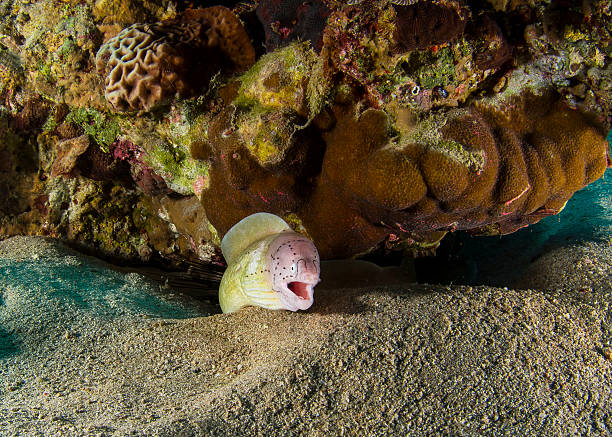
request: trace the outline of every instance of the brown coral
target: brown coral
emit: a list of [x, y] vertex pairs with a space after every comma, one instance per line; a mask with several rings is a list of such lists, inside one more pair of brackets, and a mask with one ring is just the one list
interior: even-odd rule
[[[315, 242], [323, 258], [345, 257], [364, 252], [385, 240], [406, 241], [429, 247], [441, 238], [446, 231], [459, 229], [482, 233], [507, 233], [560, 211], [574, 192], [602, 175], [607, 165], [607, 148], [604, 138], [581, 114], [564, 107], [552, 93], [538, 96], [526, 92], [502, 102], [484, 100], [467, 109], [458, 109], [406, 124], [398, 131], [388, 114], [381, 110], [369, 109], [357, 116], [355, 104], [336, 103], [334, 109], [335, 125], [322, 135], [326, 145], [320, 172], [316, 178], [266, 171], [239, 148], [235, 132], [226, 132], [224, 140], [228, 146], [212, 167], [210, 188], [201, 198], [211, 223], [222, 234], [235, 222], [252, 212], [264, 210], [287, 216], [294, 214], [298, 222]], [[220, 118], [213, 122], [225, 127], [230, 115], [222, 123]]]
[[394, 37], [396, 44], [394, 51], [399, 52], [405, 52], [417, 49], [424, 49], [435, 45], [447, 43], [459, 37], [464, 31], [469, 13], [460, 3], [455, 1], [443, 2], [433, 2], [425, 1], [403, 6], [398, 5], [394, 6], [396, 13], [396, 26]]
[[201, 191], [201, 198], [206, 210], [207, 215], [217, 231], [222, 234], [246, 215], [263, 210], [282, 215], [296, 210], [304, 201], [309, 191], [309, 181], [320, 169], [317, 165], [322, 155], [320, 138], [314, 129], [306, 129], [296, 134], [291, 148], [284, 157], [284, 161], [271, 169], [257, 160], [244, 142], [239, 130], [233, 128], [232, 121], [236, 109], [230, 105], [213, 120], [208, 131], [208, 135], [214, 154], [212, 158], [207, 189]]
[[156, 104], [176, 95], [187, 97], [199, 92], [218, 71], [229, 73], [243, 71], [254, 62], [255, 53], [248, 36], [237, 17], [226, 7], [217, 6], [209, 8], [188, 10], [174, 20], [151, 24], [135, 24], [125, 29], [104, 44], [99, 50], [96, 57], [96, 66], [100, 74], [105, 75], [105, 96], [116, 110], [148, 110]]
[[[605, 140], [581, 115], [562, 106], [551, 97], [527, 94], [508, 103], [503, 112], [485, 104], [466, 110], [454, 110], [446, 115], [446, 120], [435, 119], [419, 123], [395, 140], [389, 137], [389, 118], [382, 110], [368, 110], [355, 120], [349, 108], [338, 108], [338, 126], [324, 136], [327, 146], [320, 182], [326, 192], [331, 184], [340, 195], [347, 210], [358, 210], [370, 225], [387, 227], [387, 233], [418, 240], [435, 231], [462, 229], [485, 233], [508, 233], [560, 211], [573, 193], [602, 175], [607, 165]], [[330, 231], [318, 236], [317, 246], [325, 253], [332, 247], [335, 257], [338, 244], [335, 236], [340, 230], [332, 231], [334, 221], [329, 221], [324, 228]], [[347, 153], [346, 144], [351, 144], [353, 152]]]

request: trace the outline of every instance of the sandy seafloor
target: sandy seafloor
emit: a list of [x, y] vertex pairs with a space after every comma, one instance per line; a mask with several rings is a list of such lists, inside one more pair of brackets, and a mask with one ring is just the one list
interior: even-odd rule
[[612, 435], [612, 232], [591, 241], [557, 243], [527, 261], [512, 272], [506, 287], [377, 283], [363, 287], [339, 288], [317, 287], [315, 304], [309, 311], [296, 313], [248, 308], [231, 315], [211, 314], [217, 310], [172, 293], [136, 274], [122, 274], [108, 269], [104, 264], [43, 238], [17, 237], [0, 242], [0, 436], [45, 435], [228, 435], [330, 435]]

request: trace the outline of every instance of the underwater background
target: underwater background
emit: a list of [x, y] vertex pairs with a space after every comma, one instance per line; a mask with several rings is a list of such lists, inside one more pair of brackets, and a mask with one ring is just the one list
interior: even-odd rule
[[[0, 437], [30, 435], [215, 435], [612, 435], [612, 158], [612, 124], [612, 11], [609, 0], [270, 0], [205, 2], [177, 0], [0, 0]], [[322, 264], [323, 280], [308, 311], [271, 311], [255, 306], [222, 315], [216, 297], [226, 263], [220, 240], [239, 220], [261, 210], [276, 215], [313, 241], [323, 261], [362, 258], [354, 270], [341, 270], [336, 283], [327, 282], [334, 263]], [[387, 268], [363, 264], [370, 259]]]

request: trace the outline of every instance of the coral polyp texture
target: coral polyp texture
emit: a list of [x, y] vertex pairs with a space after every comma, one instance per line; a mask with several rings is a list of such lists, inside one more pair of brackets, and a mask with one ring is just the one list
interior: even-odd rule
[[99, 72], [105, 76], [105, 97], [116, 110], [148, 110], [156, 104], [174, 96], [187, 97], [202, 90], [217, 72], [238, 72], [246, 69], [254, 62], [255, 54], [249, 38], [237, 17], [227, 8], [217, 6], [203, 9], [188, 10], [178, 18], [164, 22], [149, 24], [135, 24], [123, 30], [100, 47], [96, 57], [96, 66]]
[[[507, 103], [503, 110], [483, 103], [472, 108], [453, 110], [443, 115], [432, 116], [403, 129], [395, 136], [388, 135], [391, 127], [388, 115], [382, 111], [369, 109], [356, 119], [346, 107], [337, 110], [338, 124], [332, 132], [325, 135], [327, 146], [321, 177], [321, 183], [330, 184], [347, 200], [343, 204], [352, 204], [371, 225], [383, 226], [396, 236], [419, 240], [431, 233], [442, 230], [470, 230], [477, 233], [503, 234], [511, 232], [560, 211], [574, 192], [602, 176], [607, 166], [607, 150], [602, 136], [583, 116], [558, 104], [550, 97], [527, 94]], [[353, 153], [346, 154], [345, 144], [352, 144]]]
[[137, 109], [149, 109], [163, 97], [176, 92], [184, 94], [186, 85], [182, 81], [178, 81], [179, 68], [184, 61], [164, 38], [154, 33], [164, 31], [161, 26], [141, 25], [136, 24], [125, 29], [118, 35], [106, 43], [97, 54], [97, 66], [99, 71], [106, 74], [105, 83], [105, 98], [118, 110]]

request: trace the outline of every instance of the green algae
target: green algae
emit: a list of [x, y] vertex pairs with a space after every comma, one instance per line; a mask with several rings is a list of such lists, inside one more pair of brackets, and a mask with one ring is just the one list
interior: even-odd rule
[[485, 156], [484, 151], [480, 150], [476, 151], [470, 150], [460, 143], [443, 137], [442, 130], [447, 123], [450, 117], [461, 117], [466, 112], [463, 110], [455, 110], [448, 114], [436, 113], [432, 113], [420, 120], [415, 126], [410, 129], [402, 131], [399, 143], [400, 148], [410, 144], [420, 144], [445, 155], [450, 158], [468, 168], [474, 173], [478, 173], [484, 168], [485, 162]]
[[300, 128], [300, 119], [291, 111], [268, 111], [260, 113], [254, 111], [240, 114], [236, 123], [240, 134], [246, 147], [261, 165], [265, 166], [280, 163], [284, 157], [287, 150], [291, 147], [293, 134]]
[[74, 108], [65, 118], [65, 122], [71, 122], [81, 127], [85, 134], [89, 135], [105, 152], [109, 152], [109, 146], [118, 138], [121, 133], [121, 129], [117, 118], [93, 109], [87, 108]]
[[444, 47], [434, 53], [432, 50], [420, 51], [415, 51], [410, 54], [403, 63], [398, 64], [405, 74], [413, 78], [422, 88], [431, 89], [437, 86], [445, 86], [455, 81], [455, 57], [451, 47]]
[[[241, 85], [233, 104], [241, 108], [251, 108], [255, 106], [262, 106], [268, 110], [289, 108], [299, 113], [304, 111], [304, 106], [318, 108], [324, 91], [312, 86], [310, 93], [306, 92], [307, 82], [318, 78], [311, 78], [312, 71], [316, 61], [317, 57], [308, 43], [294, 43], [288, 46], [264, 55], [245, 73], [240, 77]], [[309, 97], [314, 101], [306, 102]]]
[[209, 163], [201, 160], [195, 159], [191, 156], [191, 144], [197, 141], [206, 141], [210, 115], [202, 114], [189, 123], [184, 116], [179, 123], [162, 123], [157, 125], [157, 132], [161, 141], [154, 145], [148, 144], [142, 145], [147, 153], [143, 156], [143, 160], [150, 165], [163, 177], [170, 188], [181, 194], [193, 194], [193, 184], [200, 177], [208, 175]]
[[331, 102], [330, 95], [331, 97], [332, 82], [325, 72], [325, 63], [323, 58], [317, 57], [316, 61], [312, 67], [306, 90], [306, 97], [309, 114], [309, 118], [312, 119], [321, 112], [321, 110]]
[[184, 195], [194, 194], [193, 189], [194, 182], [200, 177], [208, 175], [208, 169], [210, 164], [206, 161], [195, 159], [191, 156], [191, 145], [196, 142], [207, 141], [207, 132], [211, 114], [203, 113], [197, 114], [193, 106], [180, 101], [165, 118], [158, 120], [153, 115], [143, 116], [136, 120], [127, 117], [118, 119], [124, 137], [140, 147], [144, 151], [140, 158], [165, 180], [166, 184], [174, 191]]
[[241, 83], [237, 96], [232, 103], [236, 108], [235, 124], [247, 148], [258, 162], [264, 166], [273, 165], [281, 161], [291, 146], [294, 133], [303, 128], [316, 116], [327, 103], [330, 92], [330, 85], [324, 74], [323, 62], [312, 50], [309, 43], [298, 42], [265, 55], [239, 79]]

